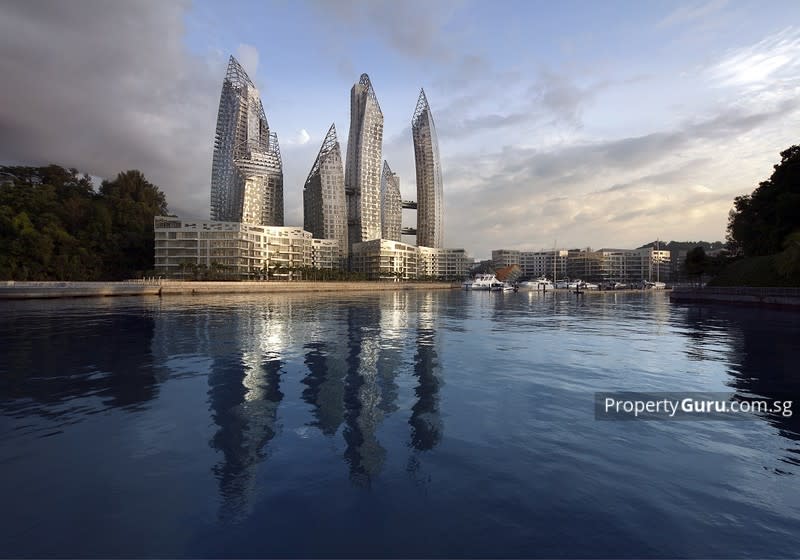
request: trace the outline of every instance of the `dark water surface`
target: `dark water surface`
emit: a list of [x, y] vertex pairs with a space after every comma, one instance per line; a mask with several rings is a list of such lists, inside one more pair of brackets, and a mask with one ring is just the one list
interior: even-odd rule
[[800, 556], [800, 409], [793, 417], [761, 416], [749, 421], [596, 421], [593, 400], [595, 391], [726, 391], [763, 396], [799, 394], [800, 314], [780, 311], [672, 306], [664, 294], [546, 295], [438, 291], [348, 294], [69, 300], [0, 303], [0, 492], [3, 502], [0, 543], [1, 556], [209, 556], [796, 557]]

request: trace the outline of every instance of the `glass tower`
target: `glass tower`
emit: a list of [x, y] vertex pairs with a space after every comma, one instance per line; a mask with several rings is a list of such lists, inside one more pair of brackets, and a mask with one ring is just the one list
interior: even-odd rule
[[402, 200], [399, 185], [399, 176], [393, 172], [389, 166], [388, 162], [384, 161], [381, 185], [382, 229], [381, 238], [401, 242]]
[[212, 168], [211, 193], [211, 219], [218, 221], [245, 222], [259, 225], [282, 226], [284, 220], [282, 162], [276, 133], [270, 132], [258, 91], [238, 61], [231, 55], [222, 88], [218, 113]]
[[345, 173], [345, 183], [348, 213], [349, 244], [381, 238], [381, 173], [383, 126], [383, 116], [370, 80], [367, 74], [362, 74], [358, 83], [351, 88], [351, 115]]
[[347, 212], [342, 158], [334, 124], [332, 124], [326, 135], [319, 152], [306, 181], [303, 192], [304, 210], [304, 229], [312, 233], [314, 238], [327, 239], [335, 239], [339, 241], [342, 257], [346, 259], [348, 252]]
[[417, 215], [417, 245], [436, 248], [444, 247], [443, 232], [443, 188], [438, 143], [433, 119], [429, 105], [423, 89], [421, 90], [412, 119], [412, 133], [414, 146], [418, 204]]

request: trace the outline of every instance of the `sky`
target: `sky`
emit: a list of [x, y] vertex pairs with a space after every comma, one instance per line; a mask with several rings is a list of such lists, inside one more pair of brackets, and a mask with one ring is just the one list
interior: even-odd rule
[[[258, 87], [271, 130], [278, 134], [283, 159], [286, 225], [302, 225], [302, 188], [329, 125], [335, 123], [344, 156], [349, 128], [349, 91], [362, 73], [368, 72], [385, 117], [383, 156], [400, 177], [403, 199], [417, 199], [410, 122], [420, 88], [424, 88], [435, 119], [443, 170], [445, 247], [464, 248], [476, 258], [488, 258], [492, 249], [592, 248], [633, 248], [654, 240], [722, 240], [734, 196], [748, 193], [769, 176], [784, 149], [800, 141], [800, 1], [707, 0], [684, 2], [593, 1], [351, 0], [201, 1], [0, 0], [0, 164], [42, 165], [54, 163], [107, 179], [126, 169], [139, 169], [165, 192], [171, 212], [186, 218], [208, 219], [212, 152], [219, 97], [229, 55], [236, 56]], [[415, 226], [415, 212], [406, 209], [403, 226]]]

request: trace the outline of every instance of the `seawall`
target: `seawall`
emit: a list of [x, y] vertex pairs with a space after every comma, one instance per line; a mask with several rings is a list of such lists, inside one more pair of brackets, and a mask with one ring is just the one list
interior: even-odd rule
[[702, 288], [676, 288], [670, 292], [670, 301], [685, 303], [717, 303], [737, 305], [744, 305], [793, 309], [800, 310], [800, 288], [768, 288], [746, 287], [706, 287]]
[[336, 292], [431, 289], [451, 289], [459, 286], [455, 284], [432, 282], [355, 282], [271, 281], [219, 282], [188, 282], [163, 280], [159, 281], [96, 282], [18, 282], [12, 281], [0, 283], [0, 300], [128, 296], [158, 296], [204, 294], [269, 293], [302, 292]]

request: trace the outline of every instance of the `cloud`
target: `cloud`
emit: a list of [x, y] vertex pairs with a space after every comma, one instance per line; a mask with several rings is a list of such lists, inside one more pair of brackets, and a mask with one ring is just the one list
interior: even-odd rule
[[411, 58], [432, 58], [440, 60], [448, 59], [452, 54], [451, 49], [443, 39], [443, 31], [459, 2], [452, 0], [440, 0], [436, 2], [429, 2], [425, 0], [406, 0], [399, 2], [392, 0], [340, 0], [333, 2], [322, 0], [314, 0], [312, 5], [323, 19], [328, 20], [332, 18], [345, 25], [348, 36], [371, 35], [385, 42], [396, 51]]
[[539, 79], [531, 88], [530, 92], [539, 105], [552, 113], [556, 119], [575, 126], [580, 126], [582, 110], [586, 102], [604, 85], [596, 85], [590, 88], [581, 88], [575, 82], [564, 75], [547, 70], [542, 70]]
[[289, 144], [294, 145], [305, 145], [312, 139], [308, 132], [304, 129], [300, 129], [288, 142]]
[[236, 58], [248, 74], [252, 80], [255, 80], [259, 64], [259, 54], [258, 50], [255, 46], [247, 44], [240, 44], [237, 49], [236, 54]]
[[199, 217], [207, 217], [215, 117], [226, 60], [222, 57], [205, 58], [187, 53], [182, 41], [183, 20], [187, 4], [150, 1], [118, 3], [95, 0], [55, 2], [35, 1], [4, 3], [0, 9], [0, 74], [3, 82], [0, 109], [0, 153], [5, 162], [35, 165], [56, 163], [110, 179], [126, 169], [140, 169], [167, 194], [171, 210]]
[[773, 88], [777, 79], [790, 79], [796, 83], [800, 66], [800, 30], [788, 28], [778, 33], [767, 37], [753, 45], [733, 50], [721, 61], [710, 68], [708, 74], [713, 84], [723, 87], [738, 87], [745, 86], [761, 88]]
[[715, 14], [721, 10], [728, 4], [728, 0], [710, 0], [703, 3], [691, 3], [680, 6], [674, 10], [658, 23], [656, 27], [667, 27], [679, 24], [685, 24], [694, 22]]
[[[615, 85], [625, 85], [644, 79], [639, 76], [621, 81], [602, 80], [580, 85], [568, 75], [544, 68], [539, 71], [533, 84], [525, 85], [514, 72], [491, 72], [484, 82], [475, 85], [472, 91], [450, 100], [449, 104], [434, 114], [439, 124], [437, 131], [441, 137], [463, 138], [484, 132], [528, 125], [541, 127], [554, 125], [567, 130], [581, 129], [583, 112], [599, 92]], [[487, 100], [491, 100], [496, 108], [485, 107]]]
[[699, 120], [686, 121], [671, 129], [627, 138], [587, 141], [546, 150], [508, 146], [495, 153], [464, 154], [445, 161], [445, 204], [447, 215], [470, 216], [469, 221], [447, 225], [446, 239], [454, 239], [480, 257], [499, 247], [532, 249], [551, 247], [555, 238], [561, 246], [635, 246], [656, 236], [681, 238], [706, 237], [713, 223], [721, 239], [733, 196], [754, 188], [760, 178], [770, 173], [769, 159], [759, 152], [754, 157], [750, 143], [740, 140], [757, 131], [759, 135], [784, 134], [782, 123], [797, 114], [800, 102], [783, 103], [753, 113], [734, 108]]

